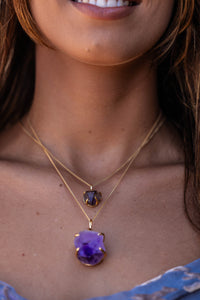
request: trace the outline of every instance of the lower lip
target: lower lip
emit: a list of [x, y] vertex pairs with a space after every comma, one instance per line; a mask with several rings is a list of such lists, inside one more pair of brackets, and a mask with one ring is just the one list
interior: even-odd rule
[[80, 12], [85, 14], [91, 17], [96, 19], [107, 20], [113, 20], [123, 18], [131, 14], [133, 11], [137, 6], [130, 6], [114, 7], [104, 8], [89, 4], [70, 1], [76, 9], [78, 9]]

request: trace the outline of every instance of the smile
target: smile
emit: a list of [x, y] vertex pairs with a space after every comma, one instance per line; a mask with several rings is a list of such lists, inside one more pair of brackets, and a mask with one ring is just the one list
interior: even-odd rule
[[134, 6], [139, 5], [139, 1], [135, 1], [119, 0], [73, 0], [71, 1], [80, 3], [93, 5], [99, 7], [105, 8], [112, 7], [119, 7], [130, 6]]
[[134, 13], [134, 12], [137, 8], [142, 2], [142, 0], [89, 0], [72, 0], [70, 1], [76, 10], [77, 10], [86, 16], [92, 18], [102, 20], [115, 20], [123, 18], [128, 16]]

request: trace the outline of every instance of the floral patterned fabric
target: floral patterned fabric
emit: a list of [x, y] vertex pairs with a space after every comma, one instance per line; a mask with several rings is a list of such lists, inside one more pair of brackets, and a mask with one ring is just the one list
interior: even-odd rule
[[116, 294], [105, 297], [92, 298], [88, 300], [176, 300], [200, 300], [200, 259], [199, 259], [185, 266], [180, 266], [169, 270], [163, 274], [151, 280], [133, 288], [132, 290], [128, 291], [121, 292]]
[[[200, 259], [199, 259], [185, 266], [180, 266], [169, 270], [163, 274], [151, 280], [133, 288], [132, 290], [128, 291], [124, 291], [113, 295], [93, 298], [87, 300], [200, 300]], [[27, 300], [17, 294], [14, 288], [4, 282], [0, 281], [0, 300]]]

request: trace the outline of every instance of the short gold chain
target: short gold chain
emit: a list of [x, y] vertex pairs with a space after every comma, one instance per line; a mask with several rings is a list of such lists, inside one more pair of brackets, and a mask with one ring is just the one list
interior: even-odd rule
[[[94, 221], [105, 206], [105, 205], [119, 185], [128, 171], [133, 162], [139, 154], [143, 147], [148, 144], [164, 123], [165, 119], [160, 113], [158, 117], [141, 144], [137, 149], [125, 163], [121, 166], [110, 175], [105, 178], [101, 182], [105, 181], [113, 176], [112, 174], [115, 174], [124, 167], [126, 166], [125, 170], [124, 171], [115, 185], [112, 190], [106, 198], [100, 208], [97, 212], [93, 218], [90, 218], [80, 203], [72, 190], [64, 178], [62, 174], [59, 170], [54, 161], [54, 160], [60, 164], [61, 164], [49, 151], [42, 143], [33, 127], [32, 127], [30, 123], [30, 128], [32, 132], [32, 134], [28, 131], [22, 123], [20, 123], [25, 133], [36, 143], [41, 147], [44, 153], [47, 157], [55, 170], [61, 179], [67, 189], [78, 205], [85, 216], [89, 222], [89, 223], [90, 230]], [[76, 174], [72, 172], [74, 177], [79, 178]], [[68, 167], [67, 170], [68, 172]]]
[[[131, 154], [131, 155], [121, 166], [114, 170], [111, 174], [100, 180], [92, 184], [89, 183], [74, 172], [71, 170], [65, 165], [48, 149], [41, 141], [36, 133], [36, 132], [31, 124], [31, 123], [28, 119], [28, 125], [32, 132], [34, 136], [34, 138], [31, 134], [23, 125], [21, 122], [23, 129], [26, 133], [33, 141], [39, 145], [40, 145], [43, 150], [45, 149], [54, 160], [56, 162], [70, 174], [76, 178], [78, 180], [90, 188], [92, 187], [93, 188], [108, 180], [112, 177], [117, 173], [122, 170], [125, 166], [129, 164], [130, 160], [131, 161], [135, 154], [135, 152]], [[160, 113], [154, 125], [152, 129], [152, 132], [162, 118], [162, 113]]]

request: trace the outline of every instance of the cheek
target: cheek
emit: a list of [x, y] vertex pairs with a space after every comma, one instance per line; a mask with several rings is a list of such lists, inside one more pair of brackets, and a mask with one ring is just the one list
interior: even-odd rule
[[32, 13], [39, 27], [55, 49], [78, 60], [89, 63], [96, 64], [117, 64], [132, 60], [150, 50], [163, 34], [169, 23], [173, 8], [174, 0], [162, 1], [164, 0], [144, 0], [138, 9], [130, 16], [119, 20], [109, 21], [95, 20], [78, 13], [73, 9], [69, 0], [48, 0], [48, 6], [46, 0], [31, 0], [31, 7]]
[[[170, 23], [173, 11], [174, 5], [174, 0], [169, 0], [165, 1], [161, 0], [147, 0], [143, 2], [143, 10], [140, 15], [140, 17], [136, 27], [134, 29], [134, 24], [130, 31], [132, 34], [132, 39], [138, 47], [138, 55], [142, 54], [152, 49], [154, 45], [158, 42], [163, 35], [167, 29]], [[131, 37], [128, 38], [131, 40]], [[132, 45], [134, 46], [134, 42]]]

